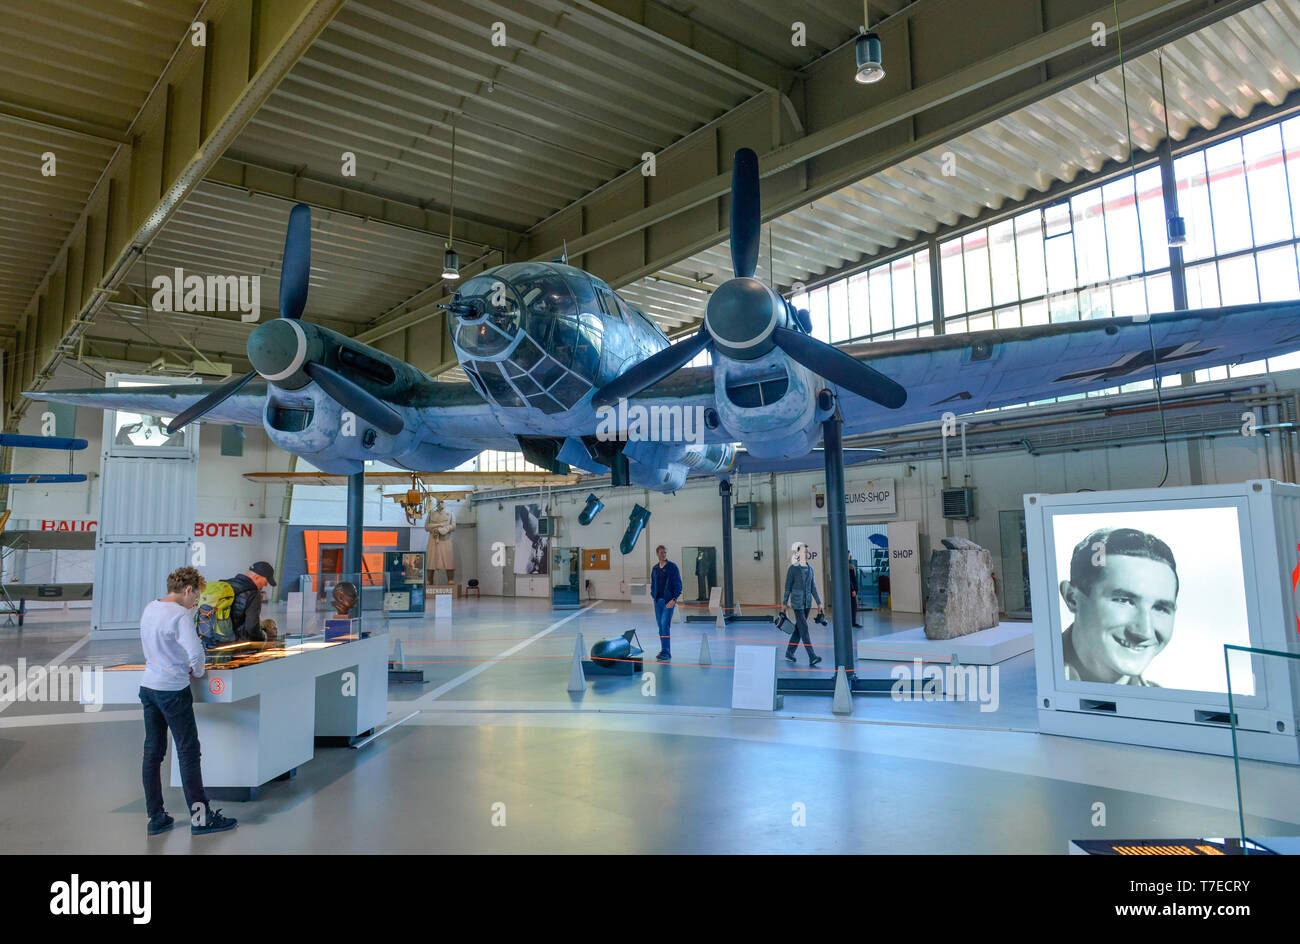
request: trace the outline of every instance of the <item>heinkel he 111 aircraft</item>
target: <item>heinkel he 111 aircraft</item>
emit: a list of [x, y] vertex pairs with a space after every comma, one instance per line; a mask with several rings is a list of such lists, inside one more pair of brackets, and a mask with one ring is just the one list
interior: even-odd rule
[[[1120, 317], [836, 347], [812, 337], [809, 316], [755, 277], [761, 221], [757, 156], [746, 148], [734, 156], [730, 237], [734, 276], [711, 293], [699, 332], [674, 344], [646, 317], [595, 276], [563, 263], [522, 262], [500, 265], [466, 281], [448, 305], [455, 353], [471, 385], [436, 382], [414, 366], [343, 335], [304, 321], [310, 257], [310, 212], [301, 204], [290, 215], [283, 259], [279, 318], [255, 327], [246, 344], [253, 371], [218, 386], [169, 386], [29, 392], [28, 398], [172, 417], [169, 433], [199, 419], [224, 424], [263, 424], [273, 442], [325, 472], [353, 475], [372, 459], [417, 471], [446, 471], [484, 450], [522, 451], [527, 459], [553, 471], [610, 472], [614, 484], [675, 492], [690, 475], [821, 467], [815, 450], [824, 422], [838, 411], [846, 436], [939, 419], [945, 411], [965, 412], [1083, 392], [1151, 377], [1162, 368], [1183, 372], [1266, 358], [1300, 348], [1300, 303], [1293, 302]], [[644, 415], [682, 417], [671, 435], [640, 435], [629, 427]], [[712, 352], [712, 367], [685, 366], [704, 350]]]

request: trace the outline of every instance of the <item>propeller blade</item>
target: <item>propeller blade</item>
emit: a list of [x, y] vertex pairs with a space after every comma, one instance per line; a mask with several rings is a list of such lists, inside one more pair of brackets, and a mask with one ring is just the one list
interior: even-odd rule
[[695, 335], [671, 345], [632, 367], [596, 391], [592, 402], [596, 407], [612, 405], [621, 399], [635, 395], [670, 375], [698, 355], [711, 341], [710, 335], [703, 328]]
[[815, 338], [781, 327], [773, 329], [773, 338], [776, 344], [794, 360], [836, 385], [890, 409], [898, 409], [906, 402], [907, 394], [903, 387], [881, 373], [838, 349]]
[[282, 260], [279, 304], [281, 318], [300, 319], [307, 300], [311, 250], [310, 225], [310, 207], [301, 203], [294, 206], [291, 211], [286, 231], [285, 247]]
[[399, 434], [405, 426], [402, 418], [386, 404], [341, 374], [317, 362], [309, 361], [304, 366], [305, 372], [330, 396], [346, 408], [372, 425], [391, 435]]
[[252, 371], [246, 374], [228, 381], [220, 387], [177, 415], [167, 426], [167, 433], [173, 434], [190, 423], [198, 419], [236, 393], [251, 380], [259, 375], [257, 371]]
[[731, 215], [730, 234], [733, 272], [736, 278], [753, 277], [757, 266], [760, 245], [761, 203], [757, 154], [749, 148], [741, 148], [734, 156], [731, 198]]

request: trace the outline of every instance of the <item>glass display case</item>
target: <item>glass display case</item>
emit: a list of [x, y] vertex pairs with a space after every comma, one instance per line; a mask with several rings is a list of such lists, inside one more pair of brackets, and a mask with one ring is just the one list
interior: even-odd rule
[[580, 549], [573, 547], [556, 547], [551, 548], [551, 591], [553, 608], [576, 608], [580, 606]]
[[367, 572], [363, 574], [305, 574], [300, 577], [302, 613], [298, 633], [285, 637], [292, 641], [321, 638], [328, 642], [354, 639], [384, 631], [386, 620], [385, 596], [389, 585], [387, 573]]
[[387, 618], [423, 618], [425, 611], [426, 592], [425, 581], [425, 551], [385, 551], [384, 556], [384, 590], [381, 609]]
[[[344, 644], [361, 637], [324, 639], [323, 635], [312, 638], [297, 636], [284, 637], [264, 642], [238, 642], [208, 650], [205, 662], [205, 671], [220, 671], [233, 670], [266, 663], [320, 649]], [[108, 667], [104, 671], [142, 671], [146, 666], [142, 663], [125, 663]]]
[[[1281, 666], [1290, 677], [1292, 691], [1300, 690], [1300, 654], [1246, 646], [1224, 645], [1228, 684], [1228, 720], [1231, 727], [1236, 794], [1237, 826], [1243, 854], [1295, 854], [1300, 851], [1300, 826], [1296, 826], [1298, 806], [1294, 789], [1294, 769], [1242, 757], [1239, 741], [1239, 703], [1244, 697], [1255, 694], [1259, 679], [1266, 677], [1269, 668]], [[1280, 734], [1288, 721], [1279, 719], [1276, 723]], [[1248, 653], [1252, 659], [1247, 660], [1232, 653]]]
[[682, 600], [700, 603], [708, 602], [712, 588], [718, 585], [716, 548], [711, 546], [684, 546], [682, 550], [680, 571], [683, 583]]

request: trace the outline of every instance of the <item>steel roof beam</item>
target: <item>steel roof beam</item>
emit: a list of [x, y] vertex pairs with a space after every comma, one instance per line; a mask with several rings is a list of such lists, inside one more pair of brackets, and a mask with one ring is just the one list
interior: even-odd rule
[[[726, 197], [730, 184], [730, 166], [723, 153], [745, 143], [759, 151], [766, 219], [778, 216], [807, 203], [1119, 64], [1114, 36], [1106, 47], [1092, 48], [1093, 22], [1114, 23], [1112, 4], [1088, 0], [1059, 4], [1061, 21], [1050, 26], [1028, 22], [1007, 4], [983, 0], [963, 7], [963, 15], [981, 17], [986, 27], [979, 36], [953, 35], [950, 5], [917, 4], [886, 23], [885, 45], [902, 59], [873, 97], [879, 104], [863, 108], [852, 106], [851, 44], [819, 61], [806, 80], [805, 119], [811, 130], [800, 138], [786, 133], [778, 144], [760, 118], [733, 113], [670, 149], [679, 152], [701, 136], [711, 139], [699, 153], [717, 152], [715, 162], [695, 161], [686, 182], [678, 170], [669, 194], [652, 202], [627, 174], [532, 229], [527, 255], [546, 259], [558, 250], [560, 235], [567, 236], [570, 258], [579, 258], [613, 285], [624, 285], [726, 239]], [[1256, 0], [1228, 0], [1208, 8], [1202, 0], [1120, 0], [1119, 9], [1126, 61], [1255, 4]], [[612, 207], [598, 216], [582, 211], [603, 197]], [[918, 221], [903, 208], [889, 208], [889, 217], [901, 211], [907, 228]], [[963, 47], [944, 52], [942, 43]], [[940, 44], [927, 54], [926, 43]]]
[[133, 122], [131, 148], [121, 147], [108, 165], [77, 222], [27, 306], [20, 325], [16, 356], [4, 377], [8, 429], [15, 429], [29, 403], [18, 393], [44, 386], [63, 359], [73, 353], [99, 310], [142, 253], [341, 7], [344, 0], [282, 0], [261, 4], [217, 0], [205, 7], [206, 44], [194, 46], [188, 23], [181, 32], [177, 48]]

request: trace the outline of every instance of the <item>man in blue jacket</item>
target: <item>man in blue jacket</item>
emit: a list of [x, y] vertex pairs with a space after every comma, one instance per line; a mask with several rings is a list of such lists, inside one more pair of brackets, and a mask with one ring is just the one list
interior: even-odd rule
[[658, 661], [668, 661], [671, 657], [670, 627], [677, 601], [683, 590], [682, 580], [677, 565], [668, 560], [665, 545], [659, 545], [656, 549], [658, 563], [652, 568], [651, 583], [651, 592], [654, 603], [655, 615], [661, 642], [661, 649], [657, 657]]

